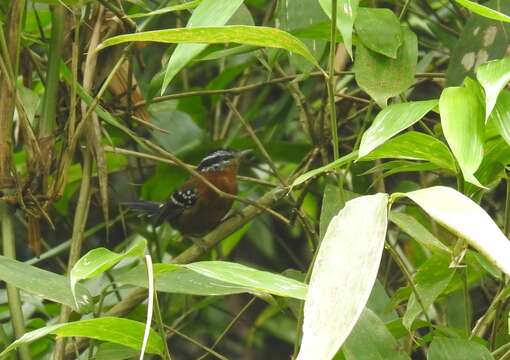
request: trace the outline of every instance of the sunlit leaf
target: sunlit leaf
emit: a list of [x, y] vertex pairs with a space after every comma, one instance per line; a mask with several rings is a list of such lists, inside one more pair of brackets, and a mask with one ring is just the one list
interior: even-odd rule
[[459, 4], [465, 7], [471, 11], [477, 14], [490, 19], [498, 21], [506, 22], [510, 22], [510, 16], [507, 15], [500, 12], [479, 4], [473, 1], [467, 0], [456, 0]]
[[[48, 326], [27, 333], [17, 340], [9, 345], [0, 355], [4, 355], [23, 344], [28, 344], [47, 335], [52, 334], [61, 337], [85, 337], [114, 343], [126, 346], [135, 349], [140, 349], [142, 344], [142, 339], [145, 327], [143, 323], [123, 318], [109, 317], [98, 318]], [[159, 337], [152, 329], [146, 351], [147, 353], [163, 355], [163, 345], [160, 335]]]
[[477, 72], [477, 79], [483, 87], [485, 92], [485, 105], [486, 103], [485, 116], [488, 119], [493, 110], [501, 90], [503, 90], [510, 80], [510, 57], [499, 60], [491, 61], [478, 67]]
[[281, 296], [290, 297], [298, 299], [304, 299], [306, 294], [307, 285], [281, 275], [259, 270], [235, 263], [220, 261], [202, 261], [184, 265], [182, 266], [195, 272], [213, 279], [239, 286], [243, 286], [256, 292], [263, 292]]
[[483, 107], [477, 95], [469, 87], [451, 87], [443, 90], [439, 104], [442, 128], [446, 139], [452, 151], [458, 162], [464, 176], [465, 180], [477, 186], [481, 186], [479, 182], [474, 175], [483, 159], [484, 115]]
[[[351, 57], [353, 57], [352, 46], [352, 35], [353, 27], [357, 14], [359, 4], [359, 0], [337, 0], [337, 19], [336, 23], [337, 27], [341, 34], [347, 51]], [[332, 4], [331, 0], [318, 0], [323, 9], [331, 20], [332, 8]]]
[[493, 122], [502, 138], [505, 140], [508, 145], [510, 145], [510, 92], [505, 90], [501, 92], [498, 98], [493, 111], [490, 118]]
[[417, 36], [408, 28], [402, 25], [402, 32], [403, 44], [398, 50], [396, 59], [392, 59], [372, 51], [361, 43], [357, 45], [354, 70], [357, 84], [366, 92], [382, 107], [387, 106], [387, 100], [391, 97], [396, 96], [408, 89], [414, 83], [414, 77], [417, 60], [418, 49]]
[[75, 289], [76, 301], [74, 299], [69, 283], [68, 279], [64, 276], [40, 269], [0, 255], [0, 280], [4, 281], [15, 286], [20, 289], [37, 296], [68, 306], [77, 310], [84, 311], [90, 310], [92, 299], [86, 288], [78, 284]]
[[427, 101], [421, 101], [393, 104], [383, 109], [376, 117], [369, 128], [363, 135], [360, 145], [358, 157], [361, 158], [368, 154], [373, 150], [395, 135], [417, 122], [437, 106], [438, 100], [429, 100]]
[[396, 59], [398, 50], [402, 43], [402, 32], [399, 20], [392, 10], [386, 9], [368, 8], [360, 7], [358, 10], [358, 15], [356, 19], [355, 26], [356, 32], [360, 41], [369, 49], [373, 51], [394, 59]]
[[100, 274], [109, 269], [126, 257], [140, 257], [144, 254], [147, 244], [145, 238], [138, 241], [123, 253], [119, 254], [111, 251], [105, 248], [97, 248], [90, 251], [78, 260], [71, 270], [70, 273], [70, 285], [74, 295], [76, 283], [81, 280], [91, 278]]
[[[274, 48], [280, 48], [302, 56], [317, 67], [319, 67], [318, 63], [305, 45], [299, 40], [290, 34], [281, 30], [274, 28], [258, 26], [232, 25], [231, 26], [215, 27], [200, 27], [159, 30], [121, 35], [109, 38], [99, 45], [98, 50], [102, 49], [106, 47], [127, 42], [149, 41], [165, 43], [198, 44], [234, 43]], [[164, 88], [168, 85], [164, 83]], [[171, 77], [174, 75], [172, 70]]]
[[410, 131], [389, 140], [365, 156], [362, 160], [370, 160], [386, 158], [395, 158], [421, 160], [428, 161], [446, 170], [456, 173], [456, 167], [455, 160], [453, 156], [446, 145], [435, 137], [426, 134], [413, 131]]
[[442, 186], [437, 186], [407, 193], [405, 195], [418, 204], [427, 213], [435, 220], [457, 235], [466, 239], [469, 244], [475, 248], [481, 253], [492, 263], [507, 274], [510, 274], [510, 243], [496, 224], [484, 210], [480, 206], [464, 195], [451, 188]]
[[297, 360], [319, 359], [327, 360], [332, 358], [348, 336], [358, 320], [370, 295], [378, 271], [386, 236], [388, 196], [384, 193], [356, 198], [348, 202], [338, 215], [333, 218], [318, 251], [313, 268], [309, 288], [304, 308], [303, 336]]

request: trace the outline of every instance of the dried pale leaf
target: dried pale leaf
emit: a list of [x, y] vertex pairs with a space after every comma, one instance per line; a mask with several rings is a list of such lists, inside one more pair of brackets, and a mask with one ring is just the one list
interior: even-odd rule
[[338, 215], [333, 218], [319, 249], [312, 272], [309, 288], [304, 308], [303, 338], [297, 360], [327, 360], [333, 357], [350, 333], [360, 316], [367, 302], [377, 275], [386, 236], [388, 196], [384, 193], [356, 198], [348, 202]]

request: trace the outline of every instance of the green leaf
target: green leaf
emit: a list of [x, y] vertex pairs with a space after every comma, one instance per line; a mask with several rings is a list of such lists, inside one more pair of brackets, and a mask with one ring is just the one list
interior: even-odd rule
[[475, 2], [468, 0], [456, 0], [459, 4], [465, 7], [474, 13], [493, 20], [505, 22], [510, 22], [510, 16], [507, 15], [500, 12], [479, 4]]
[[15, 286], [20, 289], [35, 295], [70, 307], [76, 310], [85, 312], [91, 310], [92, 304], [91, 297], [86, 288], [80, 285], [76, 286], [76, 297], [77, 301], [75, 301], [67, 277], [43, 270], [0, 255], [0, 280], [4, 281]]
[[391, 58], [396, 59], [398, 50], [402, 44], [402, 32], [399, 20], [395, 14], [390, 9], [364, 8], [362, 7], [358, 9], [358, 15], [355, 24], [355, 28], [359, 39], [365, 47], [373, 51]]
[[324, 194], [322, 203], [320, 219], [320, 239], [322, 240], [326, 232], [328, 227], [331, 220], [344, 206], [346, 200], [350, 200], [354, 198], [355, 194], [348, 192], [344, 190], [348, 198], [346, 199], [342, 199], [338, 186], [327, 184], [324, 190]]
[[97, 248], [90, 251], [78, 260], [71, 270], [70, 273], [70, 285], [74, 296], [75, 293], [75, 287], [78, 281], [85, 279], [89, 279], [102, 273], [109, 269], [126, 257], [143, 257], [147, 244], [145, 239], [141, 239], [138, 241], [122, 254], [115, 253], [105, 248]]
[[417, 220], [413, 216], [400, 212], [392, 211], [389, 218], [391, 222], [392, 222], [411, 237], [417, 241], [426, 248], [432, 251], [439, 251], [443, 253], [451, 253], [451, 250], [439, 240], [424, 226]]
[[304, 307], [303, 337], [297, 360], [312, 359], [331, 359], [348, 336], [361, 315], [369, 297], [377, 275], [386, 237], [388, 194], [377, 194], [357, 198], [348, 202], [338, 215], [333, 218], [321, 243], [313, 266], [308, 293]]
[[117, 344], [111, 343], [101, 343], [98, 347], [97, 353], [95, 355], [94, 360], [122, 360], [135, 358], [141, 351]]
[[337, 168], [355, 160], [358, 154], [357, 150], [353, 152], [338, 159], [324, 166], [314, 169], [303, 174], [297, 177], [292, 184], [291, 187], [292, 188], [301, 184], [312, 178], [321, 174], [325, 172], [331, 171]]
[[439, 140], [429, 135], [413, 131], [410, 131], [391, 139], [367, 155], [361, 160], [370, 160], [386, 158], [394, 158], [420, 160], [428, 161], [442, 168], [450, 171], [456, 174], [456, 165], [453, 156], [445, 144]]
[[455, 269], [449, 267], [451, 257], [447, 255], [436, 253], [424, 263], [420, 267], [415, 275], [413, 280], [416, 291], [419, 294], [420, 300], [419, 302], [415, 293], [412, 293], [408, 302], [406, 311], [403, 318], [403, 324], [407, 329], [411, 329], [412, 324], [418, 315], [423, 311], [422, 306], [427, 310], [448, 286], [455, 272]]
[[[212, 27], [225, 25], [238, 9], [245, 0], [228, 0], [220, 2], [216, 0], [203, 0], [193, 12], [185, 28], [189, 29], [199, 27]], [[196, 56], [206, 47], [205, 43], [201, 43], [201, 41], [196, 41], [190, 44], [180, 43], [175, 49], [167, 65], [162, 87], [161, 94], [163, 94], [171, 81], [177, 73], [181, 70]], [[184, 30], [182, 29], [173, 29], [176, 30]]]
[[[214, 279], [198, 273], [190, 269], [184, 268], [171, 264], [154, 264], [153, 267], [155, 282], [157, 291], [172, 293], [176, 293], [203, 296], [212, 296], [236, 294], [241, 293], [252, 292], [251, 288], [235, 285], [227, 282]], [[146, 265], [144, 264], [136, 267], [125, 273], [122, 273], [116, 276], [116, 281], [122, 284], [134, 285], [147, 288], [147, 276]]]
[[[106, 341], [126, 346], [135, 349], [140, 349], [145, 328], [145, 324], [135, 321], [127, 319], [111, 317], [98, 318], [48, 326], [36, 330], [25, 334], [20, 338], [9, 345], [5, 350], [0, 353], [0, 357], [15, 349], [21, 345], [30, 343], [43, 337], [49, 334], [56, 335], [60, 337], [86, 337], [102, 341]], [[146, 351], [147, 353], [163, 355], [163, 344], [160, 336], [151, 329]]]
[[435, 336], [433, 339], [427, 354], [427, 360], [463, 360], [467, 359], [486, 360], [494, 360], [494, 358], [486, 347], [476, 342], [459, 338], [450, 338]]
[[[228, 43], [234, 43], [273, 48], [281, 48], [300, 55], [316, 66], [320, 69], [320, 67], [315, 59], [306, 46], [298, 39], [286, 32], [275, 28], [258, 26], [232, 25], [231, 26], [215, 27], [197, 27], [150, 31], [132, 34], [119, 35], [108, 39], [98, 46], [97, 51], [110, 46], [127, 42], [150, 41], [165, 43], [170, 43], [193, 44], [200, 43], [205, 44]], [[169, 84], [164, 83], [163, 89]]]
[[365, 308], [358, 321], [347, 339], [342, 349], [345, 356], [346, 360], [385, 359], [400, 360], [409, 359], [409, 356], [399, 349], [397, 341], [387, 328], [385, 324], [372, 310]]
[[482, 187], [474, 175], [483, 159], [484, 127], [484, 109], [478, 97], [471, 88], [465, 87], [451, 87], [443, 90], [441, 95], [439, 104], [442, 128], [446, 139], [454, 155], [458, 162], [464, 176], [465, 180], [475, 185]]
[[[337, 0], [337, 20], [336, 22], [337, 28], [340, 32], [344, 41], [345, 47], [347, 51], [351, 58], [353, 58], [352, 45], [352, 36], [353, 26], [356, 19], [359, 4], [359, 0]], [[331, 20], [332, 4], [331, 0], [319, 0], [319, 2], [324, 11], [328, 16]]]
[[362, 137], [359, 150], [358, 159], [363, 157], [392, 137], [417, 122], [437, 106], [438, 100], [429, 100], [394, 104], [390, 105], [378, 113], [371, 126], [365, 132]]
[[135, 18], [155, 16], [172, 12], [185, 10], [192, 9], [196, 8], [202, 1], [203, 0], [193, 0], [191, 1], [185, 2], [181, 4], [174, 5], [166, 7], [153, 11], [145, 13], [140, 13], [129, 15], [127, 15], [131, 18]]
[[366, 47], [361, 43], [357, 45], [354, 70], [356, 80], [359, 86], [373, 98], [381, 107], [385, 107], [389, 98], [398, 95], [406, 90], [413, 84], [416, 65], [417, 61], [418, 47], [416, 35], [406, 27], [402, 25], [402, 35], [403, 43], [398, 51], [396, 59], [392, 59], [372, 51]]
[[182, 266], [204, 276], [235, 285], [245, 287], [255, 292], [261, 292], [275, 295], [300, 299], [304, 299], [306, 295], [307, 285], [300, 282], [281, 275], [255, 269], [240, 264], [221, 261], [202, 261], [184, 265]]
[[500, 93], [506, 86], [510, 80], [510, 57], [499, 60], [491, 61], [478, 67], [476, 74], [478, 80], [483, 87], [485, 94], [485, 102], [486, 106], [485, 113], [486, 120], [488, 119], [493, 110]]
[[493, 111], [490, 118], [494, 124], [502, 138], [505, 140], [508, 145], [510, 145], [510, 92], [505, 90], [506, 91], [501, 92], [498, 98]]
[[480, 206], [464, 195], [451, 188], [442, 186], [437, 186], [411, 192], [404, 194], [416, 203], [436, 221], [457, 235], [467, 240], [467, 242], [481, 253], [493, 264], [507, 274], [510, 274], [510, 242], [491, 218]]

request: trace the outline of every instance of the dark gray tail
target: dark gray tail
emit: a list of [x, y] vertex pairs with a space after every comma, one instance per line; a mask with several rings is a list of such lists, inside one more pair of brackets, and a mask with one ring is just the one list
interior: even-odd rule
[[147, 201], [136, 201], [134, 202], [124, 202], [120, 205], [139, 214], [143, 216], [152, 217], [157, 215], [161, 210], [163, 204], [157, 202]]

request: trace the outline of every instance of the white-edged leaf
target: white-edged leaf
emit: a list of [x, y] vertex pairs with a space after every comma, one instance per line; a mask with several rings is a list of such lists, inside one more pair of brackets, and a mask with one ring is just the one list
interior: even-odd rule
[[363, 134], [359, 150], [358, 159], [366, 155], [392, 137], [412, 125], [417, 122], [437, 106], [439, 100], [428, 100], [426, 101], [419, 101], [395, 104], [390, 105], [379, 112], [369, 129]]
[[429, 188], [423, 189], [404, 194], [416, 203], [435, 220], [454, 233], [459, 236], [466, 239], [469, 244], [475, 248], [481, 253], [492, 263], [508, 275], [510, 275], [510, 242], [496, 224], [490, 217], [480, 206], [464, 195], [457, 191], [451, 188], [442, 186], [437, 186]]
[[140, 239], [127, 250], [123, 253], [119, 254], [111, 251], [105, 248], [97, 248], [90, 251], [78, 260], [71, 270], [70, 273], [70, 285], [74, 297], [76, 283], [81, 280], [88, 279], [100, 274], [109, 269], [126, 257], [140, 257], [144, 255], [147, 244], [145, 239]]
[[386, 235], [388, 194], [377, 194], [357, 198], [348, 202], [338, 215], [333, 218], [321, 243], [313, 268], [304, 308], [303, 336], [297, 360], [328, 360], [333, 357], [350, 333], [360, 316], [368, 300], [378, 272]]

